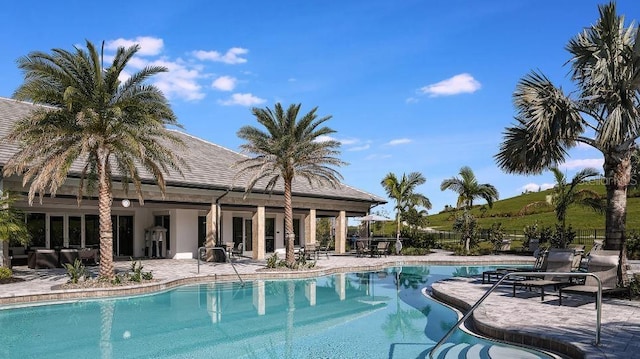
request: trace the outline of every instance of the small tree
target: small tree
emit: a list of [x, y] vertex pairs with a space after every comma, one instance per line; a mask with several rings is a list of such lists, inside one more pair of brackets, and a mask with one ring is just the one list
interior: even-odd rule
[[469, 211], [465, 210], [461, 215], [456, 216], [453, 226], [453, 230], [461, 234], [461, 244], [463, 244], [465, 249], [465, 253], [469, 254], [471, 247], [475, 247], [477, 244], [477, 240], [478, 236], [477, 231], [477, 222], [475, 218]]
[[0, 249], [0, 266], [7, 266], [8, 254], [8, 245], [10, 240], [25, 245], [29, 244], [31, 237], [26, 226], [24, 218], [24, 214], [13, 206], [17, 198], [11, 193], [7, 191], [0, 191], [0, 240], [1, 244]]
[[488, 237], [489, 241], [493, 244], [494, 250], [497, 251], [499, 250], [502, 244], [505, 235], [505, 231], [500, 222], [496, 223], [493, 223], [489, 229], [488, 232]]

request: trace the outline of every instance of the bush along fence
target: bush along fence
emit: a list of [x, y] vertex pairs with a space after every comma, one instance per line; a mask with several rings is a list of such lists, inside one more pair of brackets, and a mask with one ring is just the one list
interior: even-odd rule
[[[592, 245], [595, 240], [603, 240], [607, 237], [605, 229], [575, 229], [567, 228], [566, 230], [568, 233], [567, 237], [572, 237], [569, 244], [588, 245]], [[438, 246], [443, 246], [460, 243], [462, 238], [462, 234], [454, 231], [431, 231], [426, 234], [426, 237], [430, 237], [430, 241], [434, 243]], [[504, 230], [504, 239], [517, 240], [528, 243], [528, 237], [523, 230]], [[628, 245], [638, 242], [638, 252], [640, 252], [640, 230], [632, 229], [634, 230], [627, 230], [627, 237]], [[548, 241], [553, 235], [554, 228], [542, 228], [535, 236], [543, 242]], [[478, 241], [485, 241], [490, 239], [489, 229], [480, 229], [477, 234]]]

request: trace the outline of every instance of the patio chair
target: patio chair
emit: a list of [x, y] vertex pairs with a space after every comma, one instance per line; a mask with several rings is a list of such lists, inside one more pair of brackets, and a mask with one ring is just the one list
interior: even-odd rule
[[383, 254], [386, 258], [389, 248], [389, 243], [390, 242], [384, 241], [378, 243], [373, 253], [379, 257], [381, 257]]
[[366, 256], [366, 255], [371, 253], [369, 248], [366, 246], [364, 241], [358, 240], [360, 241], [356, 241], [356, 256], [359, 257]]
[[313, 256], [315, 260], [318, 260], [318, 248], [315, 243], [306, 243], [304, 249], [304, 254], [306, 258], [311, 259], [312, 259]]
[[79, 254], [77, 249], [61, 249], [59, 253], [59, 259], [60, 265], [64, 268], [66, 263], [73, 264], [75, 261], [80, 259]]
[[[617, 274], [619, 259], [619, 255], [607, 251], [606, 253], [599, 252], [590, 254], [587, 268], [589, 273], [593, 273], [600, 279], [602, 287], [602, 294], [609, 294], [613, 293], [626, 292], [630, 294], [630, 288], [617, 287]], [[598, 290], [597, 280], [592, 277], [586, 277], [584, 284], [564, 287], [559, 289], [559, 305], [562, 305], [562, 292], [596, 297]], [[595, 303], [597, 310], [597, 299]]]
[[34, 265], [34, 269], [53, 268], [57, 268], [59, 259], [58, 254], [54, 249], [39, 249], [34, 252], [35, 261]]
[[241, 242], [236, 245], [235, 246], [233, 242], [226, 242], [225, 245], [229, 258], [233, 256], [241, 256], [243, 253], [242, 247], [243, 243]]
[[[534, 288], [540, 288], [541, 297], [541, 301], [544, 301], [545, 287], [552, 286], [557, 288], [563, 285], [569, 285], [569, 277], [565, 278], [556, 278], [552, 275], [545, 275], [540, 279], [527, 279], [513, 282], [513, 295], [515, 298], [517, 286], [524, 287], [529, 289]], [[565, 272], [570, 273], [574, 255], [572, 250], [553, 250], [548, 253], [547, 257], [546, 272]]]
[[322, 242], [318, 249], [318, 251], [320, 255], [325, 254], [327, 258], [328, 259], [329, 259], [330, 243], [331, 242], [327, 240]]

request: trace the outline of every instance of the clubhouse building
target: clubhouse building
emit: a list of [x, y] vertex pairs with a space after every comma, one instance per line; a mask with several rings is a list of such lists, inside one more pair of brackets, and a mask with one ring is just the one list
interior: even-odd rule
[[[144, 205], [140, 205], [132, 186], [127, 197], [118, 183], [113, 183], [113, 203], [112, 212], [114, 243], [114, 256], [126, 258], [152, 256], [180, 259], [196, 257], [199, 246], [221, 245], [230, 242], [246, 256], [262, 260], [271, 253], [284, 247], [284, 208], [283, 185], [277, 186], [271, 194], [258, 185], [245, 197], [245, 181], [238, 182], [233, 164], [247, 156], [186, 133], [175, 131], [186, 146], [173, 149], [189, 166], [182, 168], [183, 174], [171, 173], [165, 174], [167, 188], [164, 198], [152, 178], [142, 173]], [[80, 172], [71, 171], [65, 184], [59, 188], [55, 197], [45, 196], [41, 203], [37, 197], [32, 206], [27, 203], [28, 184], [24, 187], [20, 176], [3, 177], [0, 171], [0, 189], [23, 194], [15, 205], [25, 213], [25, 220], [32, 235], [31, 246], [41, 248], [96, 248], [99, 244], [98, 209], [97, 194], [85, 193], [85, 197], [79, 205], [76, 196]], [[299, 179], [293, 182], [293, 205], [295, 244], [299, 246], [316, 242], [316, 219], [330, 217], [336, 253], [344, 253], [347, 233], [347, 218], [367, 215], [373, 206], [386, 203], [385, 199], [343, 184], [335, 188], [320, 185], [310, 186], [306, 180]], [[4, 139], [16, 122], [26, 116], [38, 105], [0, 97], [0, 170], [8, 161], [18, 150], [18, 146]]]

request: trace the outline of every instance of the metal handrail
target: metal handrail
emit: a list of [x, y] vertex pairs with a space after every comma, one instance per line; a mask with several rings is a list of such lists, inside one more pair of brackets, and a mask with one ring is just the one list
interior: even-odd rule
[[228, 256], [227, 251], [225, 247], [207, 247], [203, 246], [198, 248], [197, 258], [198, 268], [197, 272], [199, 275], [200, 271], [200, 264], [202, 255], [204, 250], [217, 250], [222, 252], [225, 258], [228, 258], [229, 262], [241, 283], [241, 286], [244, 287], [244, 282], [236, 269], [231, 256]]
[[601, 279], [592, 273], [582, 273], [578, 272], [574, 273], [560, 272], [508, 272], [501, 278], [478, 300], [438, 342], [429, 352], [429, 358], [433, 359], [433, 353], [448, 340], [451, 335], [458, 329], [461, 324], [469, 318], [475, 309], [507, 278], [513, 276], [541, 276], [578, 277], [586, 277], [590, 276], [595, 278], [598, 284], [598, 290], [596, 298], [597, 315], [596, 322], [596, 332], [594, 345], [600, 345], [601, 319], [602, 289]]

